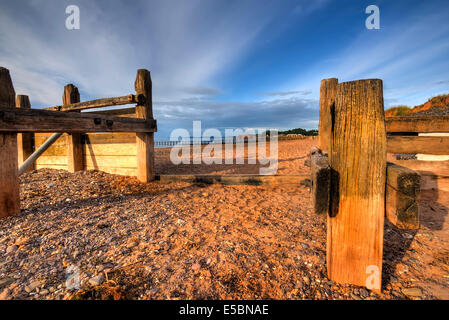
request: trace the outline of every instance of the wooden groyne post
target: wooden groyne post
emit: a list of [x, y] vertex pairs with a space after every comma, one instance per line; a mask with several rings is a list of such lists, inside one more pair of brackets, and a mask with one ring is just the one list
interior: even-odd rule
[[[154, 132], [150, 132], [148, 133], [137, 133], [136, 136], [137, 158], [137, 176], [140, 181], [145, 182], [153, 181], [155, 179], [154, 156]], [[139, 102], [136, 106], [136, 117], [144, 119], [153, 119], [152, 100], [152, 83], [150, 71], [143, 69], [138, 69], [135, 84], [135, 89], [137, 98]]]
[[[18, 149], [18, 156], [19, 166], [21, 166], [29, 157], [34, 151], [34, 133], [18, 133], [17, 137]], [[31, 109], [31, 106], [29, 98], [27, 95], [17, 95], [16, 102], [16, 107], [23, 109]], [[33, 163], [29, 165], [27, 171], [31, 171], [35, 169], [35, 164]]]
[[385, 210], [386, 158], [386, 139], [382, 81], [378, 79], [370, 79], [341, 83], [337, 85], [335, 100], [335, 109], [332, 115], [332, 133], [329, 156], [331, 172], [330, 201], [327, 228], [327, 266], [329, 278], [337, 282], [364, 286], [380, 292], [381, 284], [383, 244], [383, 234]]
[[[0, 132], [0, 214], [0, 218], [6, 217], [20, 213], [19, 183], [18, 176], [18, 160], [17, 137], [17, 132]], [[8, 69], [0, 67], [0, 107], [7, 109], [15, 109], [15, 93], [11, 78]]]
[[319, 114], [319, 136], [318, 147], [321, 151], [325, 153], [329, 152], [330, 148], [332, 131], [332, 116], [334, 112], [337, 87], [338, 83], [338, 79], [334, 78], [327, 79], [322, 79], [320, 89]]
[[[67, 153], [67, 157], [68, 171], [72, 173], [83, 170], [84, 166], [83, 161], [83, 152], [81, 138], [81, 133], [71, 133], [66, 136]], [[64, 87], [63, 99], [63, 105], [67, 105], [80, 102], [80, 96], [78, 88], [72, 84], [69, 84]]]

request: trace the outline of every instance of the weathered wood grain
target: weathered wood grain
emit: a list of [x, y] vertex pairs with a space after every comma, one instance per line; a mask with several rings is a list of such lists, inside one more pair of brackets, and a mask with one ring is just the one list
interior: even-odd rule
[[108, 115], [120, 117], [124, 117], [135, 118], [136, 116], [136, 108], [134, 107], [130, 108], [125, 108], [109, 110], [105, 110], [90, 112], [89, 113], [104, 115]]
[[124, 156], [120, 155], [108, 156], [100, 156], [96, 155], [86, 154], [85, 163], [87, 167], [93, 167], [97, 170], [101, 170], [106, 167], [127, 168], [137, 168], [137, 160], [136, 156]]
[[393, 132], [416, 132], [420, 133], [441, 132], [449, 132], [449, 116], [424, 116], [416, 117], [405, 116], [401, 117], [387, 117], [385, 121], [386, 125], [386, 130], [388, 133]]
[[[81, 138], [81, 133], [72, 133], [66, 136], [67, 160], [68, 171], [72, 173], [83, 170], [84, 165], [83, 160], [83, 152]], [[77, 87], [72, 84], [65, 85], [63, 96], [63, 104], [66, 105], [75, 104], [80, 102], [80, 95]]]
[[[17, 135], [18, 153], [18, 166], [22, 165], [29, 157], [34, 151], [34, 133], [20, 133]], [[16, 107], [24, 109], [31, 109], [30, 101], [28, 96], [24, 95], [17, 95], [16, 100]], [[31, 171], [35, 168], [34, 163], [28, 167], [27, 171]]]
[[392, 153], [419, 153], [423, 154], [444, 155], [449, 155], [449, 137], [445, 136], [437, 137], [439, 136], [388, 136], [387, 139], [387, 152]]
[[[149, 133], [138, 132], [136, 135], [137, 159], [137, 176], [140, 181], [147, 182], [154, 180], [155, 176], [154, 157], [154, 132]], [[152, 100], [152, 82], [150, 72], [144, 69], [138, 69], [135, 84], [136, 96], [143, 96], [143, 103], [138, 103], [136, 107], [136, 117], [144, 119], [153, 119]]]
[[130, 104], [139, 103], [139, 98], [134, 95], [130, 94], [130, 95], [118, 97], [106, 98], [98, 99], [89, 101], [81, 102], [75, 102], [71, 103], [67, 102], [62, 102], [65, 104], [46, 108], [43, 110], [62, 111], [77, 111], [104, 107]]
[[381, 285], [384, 219], [385, 211], [386, 155], [386, 140], [382, 81], [377, 79], [371, 79], [342, 83], [338, 84], [335, 109], [334, 127], [330, 157], [331, 173], [331, 205], [328, 217], [327, 240], [327, 268], [329, 278], [339, 283], [367, 286], [373, 290], [380, 291]]
[[329, 203], [331, 179], [330, 174], [331, 172], [328, 157], [323, 155], [320, 150], [316, 149], [312, 151], [311, 158], [311, 165], [312, 187], [312, 203], [315, 213], [320, 214], [328, 214], [329, 210]]
[[416, 171], [391, 163], [387, 163], [387, 174], [386, 197], [386, 215], [389, 221], [396, 226], [403, 229], [419, 229], [419, 206], [418, 199], [420, 191], [420, 174]]
[[211, 184], [236, 185], [299, 185], [305, 179], [310, 179], [310, 175], [274, 175], [270, 176], [266, 175], [233, 175], [235, 174], [227, 175], [174, 175], [164, 174], [156, 177], [156, 179], [165, 182], [172, 182], [177, 181], [194, 183]]
[[137, 148], [135, 143], [119, 143], [115, 144], [111, 143], [105, 144], [83, 144], [83, 151], [86, 156], [88, 154], [98, 156], [132, 156], [136, 157], [137, 153]]
[[84, 134], [82, 135], [83, 139], [83, 143], [90, 144], [113, 144], [130, 143], [135, 144], [136, 140], [136, 133], [107, 133], [105, 134]]
[[117, 117], [85, 113], [65, 112], [31, 109], [32, 110], [10, 109], [5, 109], [3, 106], [0, 110], [0, 132], [67, 132], [72, 133], [95, 132], [152, 132], [156, 131], [156, 121], [152, 119], [140, 119]]
[[336, 92], [337, 92], [338, 79], [334, 78], [330, 78], [328, 79], [323, 79], [321, 82], [320, 91], [319, 114], [319, 127], [318, 148], [326, 152], [330, 151], [331, 142], [332, 134], [332, 116], [335, 105]]
[[[19, 181], [18, 176], [18, 160], [17, 137], [17, 133], [5, 132], [1, 132], [0, 135], [0, 218], [2, 218], [20, 213]], [[0, 67], [0, 105], [4, 106], [5, 110], [15, 109], [15, 93], [12, 81], [8, 69]]]

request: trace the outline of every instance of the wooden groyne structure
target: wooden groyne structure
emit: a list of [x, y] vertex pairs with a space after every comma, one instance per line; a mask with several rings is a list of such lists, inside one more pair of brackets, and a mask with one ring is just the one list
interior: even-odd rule
[[[312, 193], [315, 213], [327, 215], [327, 267], [328, 277], [336, 282], [364, 286], [374, 290], [381, 291], [384, 217], [396, 226], [405, 229], [419, 229], [419, 210], [418, 197], [422, 189], [446, 187], [437, 182], [448, 180], [449, 174], [447, 161], [398, 160], [387, 164], [387, 153], [418, 153], [449, 154], [449, 137], [421, 137], [418, 133], [436, 132], [441, 133], [449, 132], [449, 117], [398, 117], [384, 118], [383, 86], [381, 79], [370, 79], [339, 83], [336, 78], [322, 80], [320, 91], [320, 111], [318, 148], [312, 150], [311, 157]], [[429, 183], [429, 179], [438, 181]]]
[[[0, 163], [0, 217], [16, 214], [20, 212], [18, 168], [22, 164], [36, 152], [44, 151], [29, 168], [50, 168], [65, 169], [71, 172], [93, 169], [135, 176], [142, 182], [148, 182], [155, 179], [154, 162], [154, 134], [157, 130], [157, 124], [153, 117], [152, 102], [152, 82], [150, 72], [144, 69], [138, 69], [135, 84], [135, 93], [124, 96], [80, 102], [80, 95], [76, 86], [69, 84], [65, 86], [62, 99], [62, 105], [39, 109], [32, 109], [28, 97], [24, 95], [16, 95], [9, 72], [6, 68], [0, 67]], [[136, 104], [131, 108], [85, 112], [80, 111], [129, 104]], [[52, 136], [55, 142], [45, 150], [39, 148]]]

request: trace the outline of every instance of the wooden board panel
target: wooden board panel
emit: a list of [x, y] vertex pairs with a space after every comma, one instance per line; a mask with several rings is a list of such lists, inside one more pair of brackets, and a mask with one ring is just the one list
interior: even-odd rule
[[55, 165], [47, 164], [40, 164], [36, 163], [36, 169], [52, 169], [63, 170], [67, 170], [67, 165], [61, 165], [53, 164]]
[[66, 165], [68, 164], [67, 157], [65, 156], [41, 156], [36, 160], [36, 164], [43, 165], [47, 165], [45, 164], [52, 165]]
[[[35, 133], [35, 143], [34, 141], [36, 148], [37, 148], [43, 144], [52, 134], [46, 133], [45, 134], [41, 133]], [[54, 142], [51, 147], [58, 146], [66, 146], [66, 135], [64, 134]]]
[[421, 175], [426, 175], [449, 176], [449, 161], [432, 161], [410, 160], [392, 160], [392, 162], [397, 164], [414, 170], [419, 171]]
[[408, 117], [388, 117], [385, 119], [386, 129], [387, 132], [418, 132], [422, 133], [433, 132], [449, 132], [449, 116], [437, 116], [439, 117], [432, 116], [412, 117]]
[[438, 190], [449, 191], [449, 161], [432, 161], [410, 160], [393, 160], [392, 162], [400, 165], [417, 171], [421, 176], [421, 184], [420, 186], [421, 190]]
[[67, 154], [67, 147], [64, 145], [57, 145], [55, 146], [53, 145], [47, 149], [40, 157], [55, 156], [66, 156]]
[[134, 143], [135, 145], [136, 139], [136, 134], [134, 133], [108, 133], [104, 134], [91, 134], [83, 135], [83, 143], [92, 144], [97, 144], [118, 143]]
[[419, 153], [423, 154], [444, 155], [449, 155], [449, 137], [423, 136], [389, 136], [387, 139], [387, 152], [392, 153]]
[[393, 225], [403, 229], [415, 229], [419, 228], [419, 208], [418, 199], [420, 191], [420, 175], [418, 171], [391, 163], [387, 163], [387, 175], [386, 198], [386, 216]]
[[137, 168], [137, 160], [136, 156], [92, 156], [87, 153], [84, 160], [86, 167], [92, 167], [98, 170], [102, 170], [102, 168], [106, 167], [129, 168]]
[[88, 166], [84, 169], [87, 170], [95, 170], [102, 171], [107, 173], [114, 174], [129, 176], [137, 176], [137, 168], [124, 168], [108, 167], [104, 167], [100, 169], [96, 169], [96, 168], [92, 166]]
[[135, 143], [119, 143], [115, 144], [109, 143], [111, 144], [83, 144], [83, 150], [85, 155], [106, 156], [137, 156], [137, 148]]

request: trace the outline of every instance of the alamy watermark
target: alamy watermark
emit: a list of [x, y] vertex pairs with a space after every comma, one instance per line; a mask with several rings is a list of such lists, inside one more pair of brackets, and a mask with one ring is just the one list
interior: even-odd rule
[[72, 290], [76, 290], [80, 289], [80, 271], [78, 267], [74, 265], [69, 265], [66, 269], [65, 271], [66, 275], [66, 280], [65, 285], [67, 289]]
[[378, 6], [374, 5], [370, 5], [365, 9], [365, 13], [370, 15], [366, 18], [365, 23], [365, 25], [368, 30], [376, 29], [376, 30], [380, 29], [380, 10]]
[[[180, 128], [173, 130], [170, 136], [170, 141], [178, 142], [172, 148], [170, 154], [170, 159], [172, 163], [176, 165], [183, 164], [204, 164], [208, 165], [217, 164], [223, 164], [223, 157], [225, 164], [234, 164], [234, 148], [235, 150], [235, 164], [240, 165], [245, 163], [245, 144], [247, 147], [247, 164], [259, 164], [266, 167], [261, 167], [258, 172], [262, 175], [271, 175], [276, 174], [278, 167], [278, 130], [250, 129], [225, 129], [225, 134], [224, 139], [221, 130], [213, 128], [206, 129], [202, 133], [201, 121], [193, 121], [193, 138], [187, 129]], [[269, 134], [269, 144], [267, 144], [267, 137]], [[207, 144], [203, 146], [205, 140]]]
[[68, 30], [79, 30], [80, 28], [80, 10], [78, 6], [74, 5], [71, 5], [67, 6], [65, 11], [69, 16], [66, 18], [65, 25]]
[[371, 265], [366, 268], [366, 273], [368, 276], [365, 284], [367, 289], [372, 290], [380, 290], [381, 282], [381, 275], [379, 267], [375, 265]]

